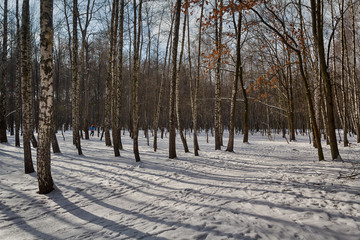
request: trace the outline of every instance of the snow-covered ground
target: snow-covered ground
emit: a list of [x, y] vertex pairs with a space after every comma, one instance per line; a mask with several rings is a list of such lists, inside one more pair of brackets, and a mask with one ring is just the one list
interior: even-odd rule
[[[200, 157], [194, 157], [192, 153], [184, 154], [179, 138], [177, 140], [177, 160], [168, 160], [168, 138], [159, 139], [159, 150], [154, 153], [151, 147], [146, 146], [146, 138], [140, 138], [140, 154], [142, 161], [141, 165], [136, 164], [133, 157], [131, 140], [127, 135], [123, 136], [124, 148], [120, 158], [113, 157], [113, 150], [95, 137], [82, 141], [84, 156], [78, 156], [72, 142], [71, 132], [65, 132], [66, 142], [59, 133], [58, 138], [62, 154], [52, 155], [52, 175], [57, 189], [48, 195], [38, 195], [36, 173], [27, 175], [23, 174], [23, 157], [22, 148], [14, 147], [14, 138], [9, 135], [9, 144], [0, 144], [0, 239], [219, 239], [327, 239], [360, 240], [360, 178], [350, 179], [337, 177], [351, 174], [355, 168], [359, 173], [360, 155], [360, 145], [352, 144], [350, 148], [345, 149], [339, 145], [344, 162], [317, 162], [317, 151], [308, 142], [308, 137], [297, 135], [298, 141], [289, 144], [277, 134], [272, 142], [259, 134], [250, 136], [250, 144], [242, 144], [242, 136], [236, 136], [235, 153], [214, 150], [213, 138], [206, 144], [206, 135], [200, 135]], [[329, 146], [324, 146], [325, 156], [330, 159]], [[36, 166], [36, 150], [33, 150], [33, 159]], [[192, 138], [187, 136], [191, 148]]]

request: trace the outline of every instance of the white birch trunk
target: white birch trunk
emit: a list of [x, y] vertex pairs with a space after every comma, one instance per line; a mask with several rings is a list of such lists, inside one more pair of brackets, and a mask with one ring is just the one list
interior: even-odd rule
[[53, 8], [53, 4], [52, 0], [41, 0], [40, 5], [40, 26], [41, 30], [40, 39], [40, 49], [41, 53], [40, 66], [40, 77], [41, 75], [40, 85], [39, 120], [38, 142], [37, 155], [37, 168], [38, 178], [39, 194], [45, 194], [51, 192], [53, 189], [53, 182], [51, 174], [51, 162], [50, 147], [52, 135], [52, 125], [53, 103], [53, 25], [52, 20]]

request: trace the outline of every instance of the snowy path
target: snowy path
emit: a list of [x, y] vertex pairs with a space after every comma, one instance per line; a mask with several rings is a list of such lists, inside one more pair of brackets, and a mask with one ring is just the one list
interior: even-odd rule
[[[159, 141], [160, 150], [155, 153], [145, 145], [145, 139], [141, 139], [140, 148], [142, 162], [139, 167], [133, 160], [131, 140], [127, 136], [123, 138], [125, 150], [121, 152], [122, 158], [112, 157], [113, 151], [96, 138], [86, 141], [82, 141], [84, 156], [78, 156], [72, 144], [71, 135], [66, 135], [66, 142], [59, 138], [60, 147], [63, 153], [52, 157], [52, 172], [57, 189], [46, 196], [36, 194], [37, 186], [36, 174], [23, 175], [22, 149], [13, 147], [13, 138], [9, 136], [10, 144], [0, 145], [0, 239], [250, 239], [329, 239], [360, 240], [360, 179], [337, 179], [340, 171], [349, 172], [352, 168], [351, 163], [331, 162], [316, 162], [316, 151], [307, 142], [307, 138], [299, 136], [298, 142], [288, 144], [278, 136], [276, 140], [271, 142], [264, 137], [258, 136], [250, 136], [250, 144], [241, 144], [241, 136], [237, 136], [235, 153], [213, 150], [213, 143], [206, 144], [206, 136], [200, 136], [201, 157], [183, 153], [178, 141], [178, 159], [172, 160], [167, 159], [167, 138]], [[349, 159], [360, 164], [360, 146], [354, 145], [350, 148], [341, 150], [344, 159]], [[329, 156], [327, 146], [325, 154]]]

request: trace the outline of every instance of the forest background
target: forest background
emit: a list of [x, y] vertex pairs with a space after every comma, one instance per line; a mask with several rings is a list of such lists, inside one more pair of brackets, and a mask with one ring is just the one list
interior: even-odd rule
[[[243, 133], [243, 142], [249, 142], [249, 134], [260, 131], [271, 140], [273, 128], [289, 141], [296, 141], [296, 133], [309, 134], [309, 140], [318, 150], [318, 160], [324, 160], [321, 139], [331, 146], [331, 159], [341, 159], [337, 144], [349, 145], [348, 136], [354, 134], [360, 143], [359, 60], [359, 1], [353, 0], [303, 0], [281, 1], [220, 0], [166, 1], [55, 0], [49, 9], [54, 15], [47, 27], [51, 34], [47, 36], [37, 16], [43, 16], [37, 1], [5, 1], [1, 8], [1, 74], [0, 141], [7, 142], [6, 131], [16, 135], [16, 145], [20, 145], [20, 129], [24, 138], [24, 158], [32, 159], [25, 147], [37, 143], [33, 133], [43, 129], [42, 106], [51, 110], [48, 136], [55, 136], [56, 131], [73, 130], [73, 142], [81, 155], [81, 139], [89, 139], [89, 126], [94, 123], [98, 130], [98, 136], [105, 139], [105, 145], [113, 146], [115, 156], [120, 156], [122, 131], [129, 131], [134, 143], [135, 161], [140, 161], [137, 141], [140, 129], [149, 140], [149, 134], [153, 134], [153, 149], [157, 150], [157, 130], [161, 129], [161, 137], [169, 131], [169, 158], [176, 158], [175, 137], [176, 129], [181, 138], [185, 151], [189, 151], [186, 134], [192, 134], [194, 154], [198, 155], [201, 147], [197, 142], [197, 131], [204, 131], [215, 138], [215, 150], [225, 146], [227, 151], [233, 151], [235, 134]], [[53, 103], [45, 107], [41, 105], [43, 76], [41, 61], [46, 51], [41, 51], [41, 35], [51, 38], [50, 73]], [[225, 130], [229, 131], [229, 142], [224, 144], [222, 136]], [[56, 136], [49, 141], [56, 144]]]

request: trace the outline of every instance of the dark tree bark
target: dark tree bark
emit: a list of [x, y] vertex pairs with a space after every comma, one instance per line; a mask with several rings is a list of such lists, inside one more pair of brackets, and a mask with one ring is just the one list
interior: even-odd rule
[[123, 70], [123, 46], [124, 24], [124, 12], [125, 4], [124, 0], [120, 0], [120, 9], [119, 30], [119, 47], [118, 64], [119, 64], [118, 68], [117, 89], [117, 124], [116, 128], [118, 140], [117, 139], [116, 147], [120, 149], [121, 151], [123, 148], [121, 138], [121, 126], [122, 104], [122, 92]]
[[[241, 68], [241, 42], [242, 20], [242, 11], [240, 11], [239, 14], [238, 19], [238, 23], [236, 24], [234, 18], [234, 26], [236, 30], [236, 56], [235, 71], [235, 75], [233, 80], [232, 93], [231, 100], [230, 119], [229, 134], [229, 138], [227, 147], [226, 151], [233, 152], [234, 144], [234, 137], [235, 117], [236, 101], [238, 89], [238, 83], [240, 76], [241, 73], [242, 75]], [[243, 83], [242, 85], [242, 90], [243, 88]]]
[[[34, 129], [34, 127], [32, 131], [31, 134], [32, 132], [31, 137], [31, 141], [33, 148], [37, 148], [38, 147], [38, 143], [33, 131]], [[33, 126], [33, 123], [32, 124]]]
[[351, 0], [350, 2], [351, 16], [351, 22], [352, 40], [353, 62], [353, 66], [351, 70], [352, 72], [351, 83], [353, 86], [351, 93], [352, 98], [352, 103], [353, 109], [352, 107], [353, 123], [357, 137], [357, 143], [360, 143], [360, 116], [359, 97], [358, 88], [359, 84], [357, 80], [357, 56], [356, 51], [357, 53], [356, 24], [356, 12], [354, 4], [355, 4], [355, 1]]
[[[192, 113], [193, 111], [193, 134], [194, 150], [194, 154], [195, 156], [199, 156], [199, 146], [197, 137], [198, 125], [198, 97], [199, 93], [200, 77], [201, 54], [201, 46], [202, 26], [203, 28], [202, 20], [204, 13], [204, 0], [202, 0], [201, 3], [201, 8], [199, 30], [198, 42], [197, 63], [197, 67], [196, 78], [194, 84], [194, 88], [191, 94], [195, 94], [193, 96]], [[190, 53], [189, 56], [189, 60], [191, 63], [190, 58]]]
[[334, 160], [338, 159], [339, 161], [341, 158], [339, 152], [336, 138], [335, 125], [334, 108], [333, 91], [329, 73], [327, 69], [326, 59], [325, 52], [323, 30], [323, 0], [310, 0], [311, 5], [312, 27], [314, 40], [318, 53], [318, 58], [320, 66], [320, 72], [324, 82], [326, 103], [326, 108], [328, 132], [329, 137], [330, 141], [330, 145], [332, 158]]
[[243, 141], [244, 143], [248, 143], [249, 142], [248, 137], [249, 139], [249, 102], [247, 94], [244, 83], [243, 73], [243, 69], [244, 68], [240, 67], [240, 81], [242, 93], [244, 99], [244, 103], [243, 122]]
[[54, 153], [61, 153], [61, 152], [57, 139], [54, 127], [54, 125], [52, 126], [51, 141], [53, 152]]
[[110, 76], [112, 84], [111, 100], [112, 114], [112, 129], [113, 145], [114, 153], [115, 157], [120, 156], [119, 145], [119, 137], [120, 133], [118, 129], [118, 117], [117, 98], [120, 96], [117, 96], [118, 91], [117, 86], [118, 85], [117, 78], [116, 70], [117, 64], [116, 60], [117, 54], [117, 49], [116, 45], [117, 39], [119, 9], [119, 0], [114, 0], [113, 3], [112, 13], [113, 19], [111, 25], [112, 29], [110, 34], [111, 42], [111, 47], [110, 51], [112, 51], [111, 55], [110, 64]]
[[176, 131], [175, 127], [176, 117], [175, 105], [176, 97], [176, 80], [177, 70], [176, 72], [177, 66], [177, 52], [179, 37], [180, 20], [181, 4], [181, 0], [176, 0], [175, 11], [175, 23], [173, 31], [173, 38], [172, 55], [171, 70], [170, 93], [169, 119], [169, 159], [173, 159], [177, 157], [176, 152]]
[[[288, 69], [288, 75], [287, 92], [287, 117], [288, 121], [289, 135], [290, 141], [294, 141], [296, 140], [295, 133], [294, 111], [293, 90], [293, 79], [292, 68], [290, 64], [287, 69]], [[288, 61], [290, 61], [290, 53], [288, 53]]]
[[19, 6], [19, 0], [16, 0], [16, 79], [15, 90], [16, 94], [15, 99], [16, 103], [15, 122], [15, 146], [20, 147], [20, 133], [21, 109], [21, 46], [20, 39], [21, 35], [20, 31]]
[[116, 36], [114, 32], [116, 29], [115, 30], [116, 11], [115, 7], [117, 1], [114, 0], [112, 3], [111, 24], [110, 22], [110, 44], [109, 55], [108, 74], [106, 82], [106, 88], [105, 111], [105, 142], [106, 146], [110, 146], [112, 145], [110, 136], [111, 120], [112, 120], [111, 115], [112, 106], [113, 100], [112, 92], [113, 84], [112, 86], [114, 74], [113, 72], [115, 68], [115, 62], [116, 56], [113, 55], [116, 54]]
[[[350, 69], [346, 69], [347, 64], [345, 63], [349, 61], [348, 57], [347, 44], [347, 40], [345, 32], [344, 9], [344, 0], [338, 1], [340, 13], [340, 39], [341, 39], [340, 43], [341, 47], [340, 62], [341, 66], [340, 71], [340, 84], [338, 88], [334, 87], [334, 97], [335, 99], [339, 117], [343, 131], [343, 139], [344, 147], [349, 146], [349, 141], [347, 136], [348, 134], [348, 128], [349, 114], [347, 105], [348, 105], [347, 83], [347, 79], [346, 72], [350, 72]], [[333, 51], [335, 54], [335, 47]], [[335, 61], [333, 62], [334, 66], [335, 66]], [[332, 75], [335, 76], [335, 74]], [[335, 67], [334, 70], [335, 72]], [[334, 80], [335, 82], [335, 77]]]
[[7, 142], [7, 135], [6, 131], [7, 127], [6, 118], [6, 97], [7, 95], [6, 90], [7, 68], [7, 25], [8, 1], [4, 0], [4, 10], [3, 25], [3, 29], [2, 60], [2, 71], [0, 87], [0, 143]]
[[189, 152], [189, 151], [186, 139], [183, 132], [183, 128], [181, 122], [180, 100], [180, 76], [182, 61], [183, 54], [184, 50], [185, 36], [186, 32], [186, 28], [187, 14], [185, 14], [184, 19], [183, 26], [182, 39], [181, 46], [181, 50], [179, 58], [179, 66], [177, 70], [176, 83], [176, 94], [175, 92], [176, 98], [176, 114], [178, 130], [184, 149], [185, 152]]
[[[136, 0], [133, 1], [134, 11], [134, 39], [133, 43], [134, 48], [133, 59], [133, 150], [136, 162], [140, 162], [140, 158], [138, 144], [138, 135], [139, 131], [138, 126], [139, 119], [138, 110], [139, 106], [138, 97], [138, 78], [140, 59], [139, 55], [140, 45], [140, 36], [142, 17], [142, 0], [140, 0], [138, 7]], [[138, 8], [138, 14], [136, 13]]]
[[[159, 125], [159, 121], [161, 108], [162, 100], [164, 93], [165, 77], [167, 65], [167, 61], [168, 51], [172, 34], [173, 22], [174, 18], [172, 18], [170, 30], [170, 33], [168, 37], [167, 42], [165, 53], [165, 61], [163, 67], [161, 76], [159, 89], [158, 91], [157, 102], [154, 117], [153, 127], [154, 131], [154, 137], [153, 148], [155, 152], [157, 149], [157, 133]], [[158, 46], [159, 44], [160, 34], [159, 32], [158, 41]], [[159, 61], [158, 57], [157, 56], [157, 65]], [[159, 67], [157, 67], [158, 71], [156, 72], [159, 72]], [[161, 134], [161, 138], [163, 138], [162, 136]]]
[[80, 90], [79, 72], [78, 67], [78, 37], [77, 32], [78, 10], [78, 4], [77, 0], [73, 0], [73, 21], [72, 54], [72, 96], [72, 113], [73, 137], [73, 141], [76, 146], [78, 150], [78, 154], [82, 156], [82, 152], [79, 132], [80, 130], [79, 102]]
[[[215, 132], [215, 150], [219, 150], [221, 149], [222, 141], [222, 132], [221, 109], [221, 68], [222, 34], [222, 22], [223, 24], [222, 15], [218, 18], [220, 19], [216, 18], [215, 23], [215, 41], [217, 57], [216, 61], [215, 76], [216, 80], [215, 89], [215, 105], [214, 112]], [[222, 0], [219, 7], [217, 0], [216, 1], [216, 9], [221, 8], [222, 6]]]
[[35, 171], [33, 165], [31, 151], [30, 141], [33, 134], [32, 117], [32, 93], [31, 62], [31, 56], [30, 33], [30, 23], [29, 4], [29, 0], [23, 0], [22, 11], [21, 41], [21, 45], [22, 79], [22, 118], [23, 136], [24, 158], [25, 173], [31, 173]]

